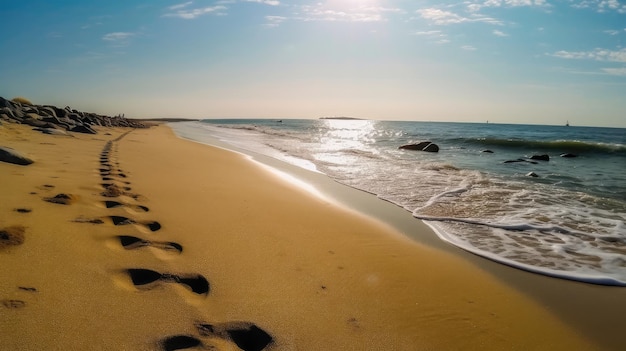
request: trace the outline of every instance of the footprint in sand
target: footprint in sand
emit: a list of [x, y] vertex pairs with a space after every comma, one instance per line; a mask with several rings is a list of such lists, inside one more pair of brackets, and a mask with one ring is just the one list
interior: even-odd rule
[[107, 219], [111, 221], [115, 226], [121, 225], [125, 225], [134, 224], [139, 225], [146, 228], [152, 232], [156, 232], [157, 230], [161, 229], [161, 224], [156, 221], [136, 221], [132, 219], [122, 216], [105, 216], [107, 217], [93, 218], [84, 218], [80, 217], [73, 220], [73, 222], [79, 223], [102, 224], [106, 222], [102, 219]]
[[84, 218], [80, 217], [73, 220], [73, 222], [80, 223], [101, 224], [105, 223], [105, 219], [111, 221], [113, 225], [117, 226], [130, 225], [139, 225], [148, 229], [153, 232], [157, 231], [161, 229], [161, 224], [156, 221], [136, 221], [132, 219], [122, 216], [104, 216], [106, 217], [94, 218]]
[[202, 342], [198, 339], [192, 336], [186, 335], [177, 335], [175, 336], [169, 337], [161, 341], [162, 348], [166, 351], [170, 351], [186, 349], [198, 347], [203, 346]]
[[23, 244], [25, 239], [25, 230], [26, 228], [22, 226], [17, 225], [15, 226], [11, 226], [0, 229], [0, 249], [2, 249]]
[[114, 170], [112, 166], [108, 163], [102, 163], [100, 168], [98, 170], [102, 178], [116, 178], [114, 177], [123, 178], [127, 178], [127, 175], [120, 169]]
[[125, 270], [135, 287], [146, 290], [153, 288], [160, 283], [174, 283], [184, 285], [190, 288], [193, 293], [200, 295], [208, 295], [210, 288], [209, 282], [206, 278], [198, 274], [186, 275], [180, 275], [168, 273], [162, 273], [148, 269], [135, 268]]
[[[26, 301], [18, 299], [2, 299], [4, 300], [0, 300], [0, 302], [5, 308], [10, 309], [20, 309], [26, 307]], [[32, 287], [27, 287], [19, 286], [18, 289], [21, 292], [33, 293], [37, 293], [38, 291], [36, 288]]]
[[4, 299], [6, 300], [2, 300], [2, 304], [5, 308], [10, 309], [16, 309], [23, 308], [26, 306], [26, 302], [22, 300], [10, 299]]
[[111, 167], [106, 164], [102, 164], [98, 171], [99, 171], [100, 175], [104, 177], [104, 176], [108, 176], [111, 175]]
[[175, 242], [157, 241], [152, 241], [139, 238], [138, 237], [122, 235], [117, 237], [121, 245], [127, 250], [131, 250], [149, 246], [153, 247], [167, 251], [176, 251], [181, 254], [183, 250], [183, 246]]
[[37, 187], [38, 189], [48, 191], [56, 187], [53, 185], [47, 184], [45, 184]]
[[113, 223], [113, 224], [117, 226], [133, 224], [138, 224], [146, 227], [153, 232], [157, 231], [161, 229], [161, 224], [156, 221], [139, 221], [139, 222], [129, 218], [121, 216], [107, 216]]
[[[126, 196], [132, 198], [139, 201], [142, 197], [141, 195], [137, 194], [130, 193], [131, 188], [126, 186], [120, 186], [110, 182], [112, 181], [116, 181], [116, 179], [109, 177], [102, 177], [102, 181], [106, 182], [101, 184], [105, 190], [99, 194], [104, 197], [115, 198], [121, 196]], [[122, 182], [127, 185], [131, 183], [128, 182]]]
[[149, 208], [145, 206], [140, 205], [136, 205], [118, 202], [116, 201], [104, 201], [103, 204], [104, 204], [106, 208], [114, 208], [123, 207], [131, 209], [136, 211], [147, 212], [149, 211]]
[[[196, 327], [200, 336], [211, 339], [221, 339], [233, 343], [240, 349], [244, 351], [260, 351], [264, 349], [273, 342], [272, 336], [254, 324], [249, 322], [229, 322], [218, 324], [196, 323]], [[161, 345], [164, 350], [169, 351], [193, 348], [198, 347], [206, 348], [204, 342], [198, 338], [188, 335], [176, 335], [165, 338], [161, 341]]]
[[77, 200], [77, 196], [69, 194], [61, 193], [51, 197], [47, 197], [43, 198], [44, 201], [56, 204], [69, 205]]

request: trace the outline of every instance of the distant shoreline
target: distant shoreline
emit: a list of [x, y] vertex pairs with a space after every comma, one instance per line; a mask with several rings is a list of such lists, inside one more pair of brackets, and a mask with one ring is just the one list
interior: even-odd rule
[[348, 117], [321, 117], [318, 119], [325, 120], [365, 120], [364, 118]]

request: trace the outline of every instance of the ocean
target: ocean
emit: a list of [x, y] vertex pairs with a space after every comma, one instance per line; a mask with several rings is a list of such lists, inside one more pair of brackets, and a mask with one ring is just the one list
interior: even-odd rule
[[[371, 193], [408, 211], [431, 227], [441, 239], [470, 252], [504, 264], [540, 274], [598, 284], [626, 286], [626, 129], [565, 126], [387, 121], [330, 119], [309, 120], [225, 119], [171, 124], [179, 136], [204, 142], [206, 137], [215, 138], [236, 148], [266, 155], [312, 171], [320, 172], [345, 185]], [[403, 145], [429, 140], [440, 148], [436, 153], [399, 149]], [[549, 161], [530, 159], [534, 155], [548, 155]]]

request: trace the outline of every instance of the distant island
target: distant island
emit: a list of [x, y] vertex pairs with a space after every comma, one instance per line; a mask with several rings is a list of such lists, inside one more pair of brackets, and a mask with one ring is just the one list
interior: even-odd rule
[[363, 118], [349, 117], [320, 117], [320, 119], [340, 120], [364, 120]]

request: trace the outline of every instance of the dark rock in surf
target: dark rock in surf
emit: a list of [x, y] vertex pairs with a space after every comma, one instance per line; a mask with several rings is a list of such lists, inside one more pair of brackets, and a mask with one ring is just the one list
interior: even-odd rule
[[481, 153], [495, 153], [491, 150], [487, 149], [486, 150], [482, 150]]
[[426, 147], [422, 149], [422, 151], [429, 152], [435, 152], [435, 153], [439, 151], [439, 149], [438, 145], [434, 144], [435, 143], [431, 143], [426, 146]]
[[534, 172], [530, 172], [525, 175], [529, 177], [533, 177], [536, 178], [540, 176]]
[[432, 142], [427, 141], [426, 142], [422, 142], [411, 144], [406, 144], [399, 147], [399, 149], [415, 150], [419, 150], [420, 151], [425, 147], [431, 143]]
[[532, 160], [549, 161], [549, 155], [545, 154], [541, 154], [543, 155], [533, 155], [529, 158]]
[[579, 157], [575, 154], [568, 153], [564, 153], [560, 155], [560, 157], [567, 158], [572, 158]]
[[15, 150], [11, 148], [5, 147], [0, 146], [0, 161], [20, 165], [28, 165], [33, 163], [34, 161]]
[[408, 144], [400, 146], [399, 149], [413, 150], [429, 152], [438, 152], [439, 150], [439, 146], [429, 141], [424, 141], [426, 142], [421, 142], [413, 144]]
[[514, 160], [509, 160], [502, 162], [506, 164], [511, 163], [521, 163], [519, 162], [526, 163], [537, 164], [537, 162], [531, 161], [525, 159], [521, 159], [522, 158]]

